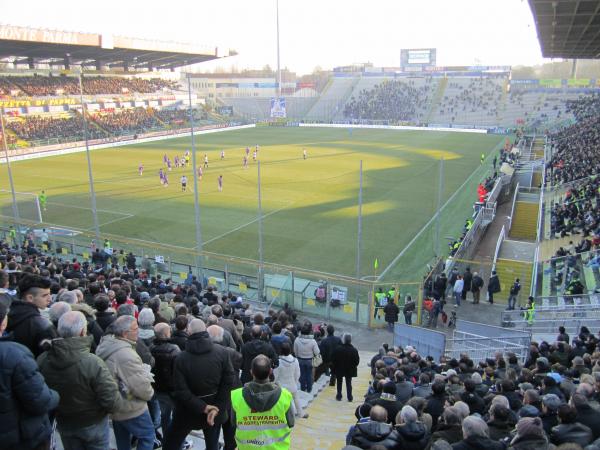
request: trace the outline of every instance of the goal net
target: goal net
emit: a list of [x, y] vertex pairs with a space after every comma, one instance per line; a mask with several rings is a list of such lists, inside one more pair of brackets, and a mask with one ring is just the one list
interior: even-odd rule
[[[42, 212], [37, 194], [29, 192], [15, 192], [16, 205], [18, 210], [19, 218], [28, 221], [39, 223], [43, 222]], [[14, 217], [13, 208], [13, 196], [11, 191], [0, 189], [0, 217]]]

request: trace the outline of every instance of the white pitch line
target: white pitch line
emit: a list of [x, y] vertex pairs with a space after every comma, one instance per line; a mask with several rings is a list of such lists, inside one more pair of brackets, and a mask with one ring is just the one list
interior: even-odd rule
[[[202, 243], [203, 245], [207, 245], [214, 241], [215, 241], [221, 238], [237, 231], [258, 221], [258, 217], [256, 219], [241, 225], [235, 228]], [[292, 205], [295, 202], [290, 202], [282, 207], [262, 216], [263, 219], [280, 211]]]
[[[378, 277], [376, 281], [380, 281], [385, 274], [391, 269], [404, 254], [414, 243], [420, 236], [438, 216], [454, 198], [458, 194], [477, 172], [480, 167], [477, 167], [472, 173], [465, 181], [453, 194], [433, 216], [419, 231], [407, 245], [392, 261], [381, 273]], [[490, 154], [497, 149], [497, 145], [490, 153]]]
[[[136, 215], [130, 214], [128, 214], [123, 217], [121, 217], [111, 220], [107, 222], [101, 223], [97, 226], [99, 226], [99, 228], [119, 221], [126, 220], [135, 216]], [[95, 228], [93, 227], [89, 227], [91, 228], [88, 228], [84, 231], [91, 231]]]
[[[55, 202], [48, 202], [48, 205], [55, 205], [64, 207], [69, 208], [73, 208], [87, 210], [91, 212], [92, 208], [66, 204]], [[124, 216], [127, 216], [123, 218], [128, 218], [133, 216], [132, 214], [124, 213], [116, 211], [105, 210], [101, 209], [96, 209], [97, 212], [101, 212], [106, 213]]]

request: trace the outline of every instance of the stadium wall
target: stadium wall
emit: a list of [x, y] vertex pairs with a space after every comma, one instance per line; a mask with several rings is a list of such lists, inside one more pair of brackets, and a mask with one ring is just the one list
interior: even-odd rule
[[[33, 149], [26, 148], [12, 151], [10, 157], [11, 162], [25, 160], [76, 153], [85, 151], [86, 147], [80, 143], [72, 148], [73, 143], [58, 144], [46, 147], [40, 147]], [[190, 136], [191, 130], [189, 128], [184, 131], [172, 134], [163, 134], [159, 136], [152, 136], [106, 143], [89, 145], [89, 150], [94, 150], [158, 141], [174, 138]], [[255, 124], [248, 124], [205, 129], [194, 130], [194, 134], [207, 134], [255, 127]], [[6, 164], [6, 156], [0, 156], [0, 164]]]

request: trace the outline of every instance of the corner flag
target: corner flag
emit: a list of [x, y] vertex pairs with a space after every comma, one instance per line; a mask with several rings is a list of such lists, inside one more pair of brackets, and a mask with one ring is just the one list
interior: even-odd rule
[[376, 259], [375, 257], [374, 265], [374, 269], [377, 269], [379, 264], [378, 261], [377, 257]]

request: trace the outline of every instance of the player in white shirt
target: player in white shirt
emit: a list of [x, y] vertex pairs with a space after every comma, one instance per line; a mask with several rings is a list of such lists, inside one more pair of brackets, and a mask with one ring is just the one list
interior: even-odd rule
[[206, 153], [204, 156], [204, 168], [208, 168], [208, 157]]
[[305, 159], [306, 161], [307, 157], [307, 151], [304, 147], [303, 150], [303, 159]]
[[220, 158], [221, 156], [221, 160], [225, 159], [225, 152], [223, 149], [221, 152]]
[[184, 175], [181, 178], [181, 186], [182, 192], [184, 192], [186, 191], [187, 183], [187, 177], [188, 176]]

